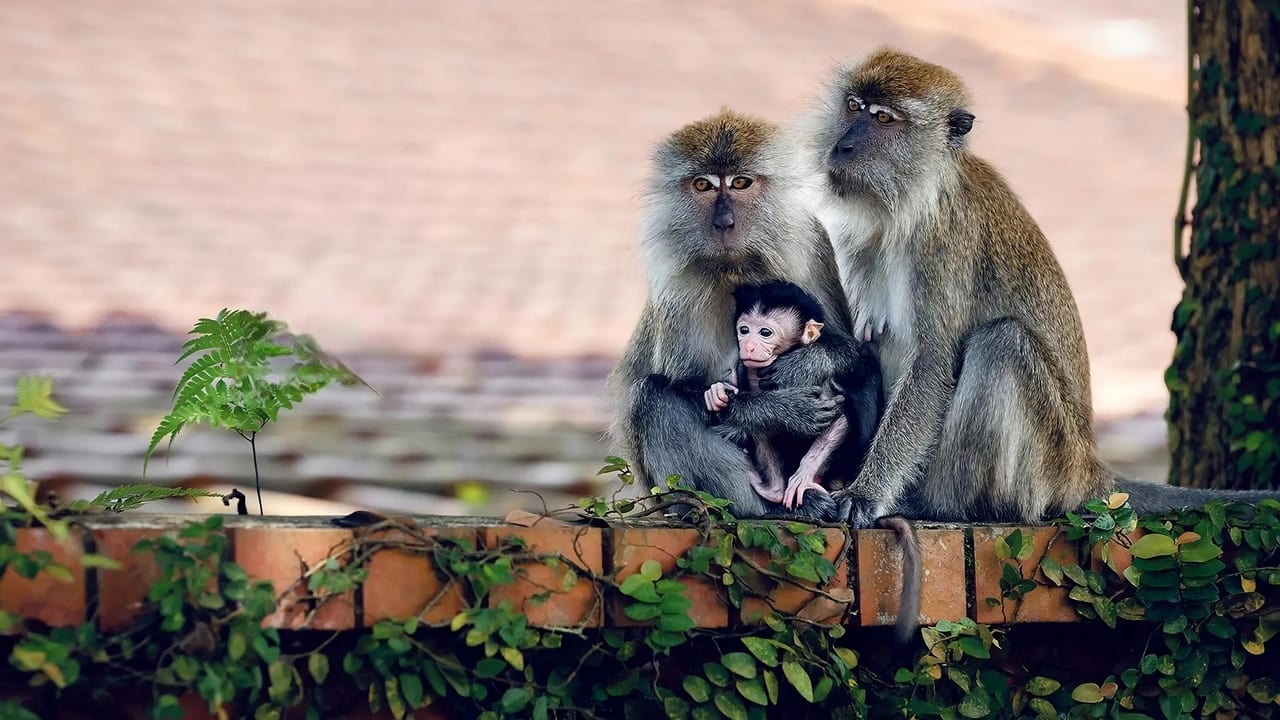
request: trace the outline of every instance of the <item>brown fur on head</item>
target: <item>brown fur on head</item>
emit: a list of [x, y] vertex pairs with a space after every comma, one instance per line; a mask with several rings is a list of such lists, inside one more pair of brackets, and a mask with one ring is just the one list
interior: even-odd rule
[[971, 104], [966, 88], [958, 76], [946, 68], [900, 51], [888, 47], [879, 49], [866, 58], [858, 66], [845, 70], [846, 88], [850, 93], [859, 94], [866, 102], [889, 102], [906, 98], [923, 100], [938, 108], [964, 108]]
[[973, 123], [968, 92], [958, 76], [945, 68], [900, 51], [882, 48], [860, 61], [839, 68], [830, 83], [830, 91], [822, 107], [806, 122], [802, 131], [809, 139], [813, 159], [826, 177], [831, 191], [838, 197], [861, 202], [897, 218], [914, 220], [926, 209], [911, 204], [934, 199], [940, 186], [954, 178], [957, 154], [963, 152], [964, 140]]
[[[696, 266], [730, 278], [746, 270], [758, 270], [778, 262], [779, 244], [800, 220], [789, 216], [802, 208], [790, 198], [796, 187], [797, 170], [792, 155], [779, 146], [777, 126], [765, 120], [726, 109], [680, 128], [657, 146], [643, 220], [642, 243], [651, 257], [673, 266]], [[774, 208], [771, 212], [761, 212], [764, 207]]]
[[778, 131], [774, 124], [762, 119], [736, 113], [724, 107], [719, 113], [684, 126], [671, 135], [660, 152], [684, 160], [684, 174], [709, 173], [722, 174], [739, 173], [755, 174], [759, 172], [758, 162], [760, 153], [766, 141]]

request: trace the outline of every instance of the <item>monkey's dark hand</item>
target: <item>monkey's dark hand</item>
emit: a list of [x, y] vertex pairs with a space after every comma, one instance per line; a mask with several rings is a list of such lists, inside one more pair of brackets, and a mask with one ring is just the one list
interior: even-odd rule
[[836, 503], [838, 515], [847, 522], [851, 530], [867, 529], [875, 526], [877, 519], [889, 513], [886, 508], [882, 507], [880, 503], [864, 497], [857, 496], [846, 490], [831, 494]]
[[724, 425], [734, 426], [749, 434], [762, 434], [785, 433], [805, 437], [817, 437], [842, 414], [844, 398], [840, 395], [825, 397], [826, 391], [822, 386], [806, 387], [785, 387], [769, 392], [739, 393], [729, 407], [720, 413]]
[[770, 365], [758, 371], [759, 389], [763, 391], [770, 391], [790, 387], [808, 387], [829, 382], [835, 375], [837, 370], [832, 353], [819, 344], [794, 349], [781, 355]]

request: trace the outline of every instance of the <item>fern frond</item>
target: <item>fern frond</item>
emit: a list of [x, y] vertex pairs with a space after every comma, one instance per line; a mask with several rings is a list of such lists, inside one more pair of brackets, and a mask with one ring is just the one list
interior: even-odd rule
[[[198, 488], [177, 488], [139, 484], [127, 484], [103, 492], [85, 504], [88, 509], [99, 509], [111, 512], [122, 512], [138, 508], [147, 503], [159, 500], [176, 498], [223, 497], [221, 494]], [[79, 503], [73, 503], [73, 509], [79, 509]]]
[[176, 402], [184, 394], [184, 390], [190, 392], [198, 388], [208, 386], [217, 379], [223, 376], [222, 371], [227, 359], [224, 349], [216, 349], [211, 352], [196, 359], [184, 372], [173, 392], [172, 400]]

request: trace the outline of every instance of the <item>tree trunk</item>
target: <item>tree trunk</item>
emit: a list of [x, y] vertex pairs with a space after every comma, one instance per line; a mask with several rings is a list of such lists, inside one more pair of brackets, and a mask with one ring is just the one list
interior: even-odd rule
[[[1171, 325], [1179, 341], [1165, 379], [1172, 395], [1168, 415], [1172, 457], [1170, 483], [1189, 486], [1228, 488], [1275, 488], [1280, 482], [1280, 192], [1280, 0], [1191, 0], [1189, 7], [1189, 114], [1188, 181], [1184, 185], [1176, 222], [1175, 257], [1186, 286]], [[1194, 192], [1194, 205], [1187, 219], [1188, 183]]]

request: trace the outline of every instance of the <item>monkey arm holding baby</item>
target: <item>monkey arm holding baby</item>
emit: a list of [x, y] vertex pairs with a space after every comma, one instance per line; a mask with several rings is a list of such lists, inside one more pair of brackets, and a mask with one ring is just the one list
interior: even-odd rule
[[826, 179], [832, 237], [841, 259], [857, 337], [876, 337], [888, 392], [884, 416], [859, 476], [845, 492], [855, 505], [850, 524], [861, 528], [892, 510], [920, 520], [1039, 522], [1121, 487], [1139, 513], [1201, 503], [1215, 497], [1249, 502], [1268, 494], [1203, 492], [1120, 479], [1096, 457], [1089, 366], [1080, 316], [1063, 271], [1038, 225], [999, 173], [965, 147], [974, 119], [964, 85], [950, 70], [887, 48], [837, 72], [824, 106], [797, 130], [810, 144], [812, 169]]
[[[740, 392], [714, 429], [700, 393], [712, 383], [733, 379], [738, 355], [734, 331], [733, 287], [790, 277], [821, 303], [830, 333], [790, 363], [810, 377], [820, 377], [824, 368], [807, 370], [806, 363], [837, 365], [846, 349], [835, 344], [834, 338], [851, 334], [850, 318], [830, 240], [802, 197], [796, 154], [771, 124], [726, 110], [678, 130], [658, 146], [642, 217], [641, 247], [646, 259], [648, 287], [646, 303], [624, 354], [608, 380], [615, 410], [609, 433], [641, 482], [647, 486], [676, 473], [694, 488], [731, 501], [731, 510], [740, 517], [760, 517], [778, 510], [752, 489], [761, 481], [748, 456], [722, 433], [818, 435], [843, 413], [841, 396], [830, 396], [816, 383]], [[834, 506], [826, 493], [809, 492], [796, 512], [809, 517], [831, 518]]]
[[[820, 304], [793, 282], [775, 281], [759, 285], [743, 285], [734, 290], [739, 358], [738, 378], [735, 383], [717, 382], [704, 392], [704, 401], [709, 412], [720, 412], [727, 408], [740, 388], [758, 389], [758, 373], [797, 348], [811, 345], [824, 336], [848, 348], [857, 362], [856, 370], [821, 379], [823, 386], [845, 397], [843, 414], [817, 436], [794, 437], [758, 434], [750, 440], [763, 482], [754, 488], [763, 498], [791, 510], [802, 501], [807, 491], [843, 487], [856, 473], [876, 427], [883, 401], [878, 360], [870, 347], [852, 342], [835, 330], [825, 330], [825, 314]], [[819, 474], [826, 474], [827, 487], [818, 483]]]

